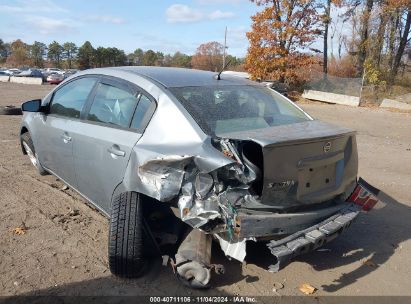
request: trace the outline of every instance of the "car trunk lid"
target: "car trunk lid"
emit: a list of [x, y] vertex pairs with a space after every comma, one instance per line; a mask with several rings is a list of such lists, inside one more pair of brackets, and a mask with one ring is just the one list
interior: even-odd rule
[[266, 208], [287, 209], [308, 206], [333, 199], [339, 195], [348, 196], [355, 184], [357, 173], [357, 153], [355, 137], [355, 132], [345, 128], [337, 127], [327, 123], [314, 120], [305, 122], [279, 126], [263, 129], [225, 134], [223, 137], [243, 142], [243, 149], [250, 142], [256, 143], [261, 147], [263, 160], [261, 169], [263, 177], [259, 189], [255, 189], [259, 196], [259, 204], [254, 204], [254, 208]]

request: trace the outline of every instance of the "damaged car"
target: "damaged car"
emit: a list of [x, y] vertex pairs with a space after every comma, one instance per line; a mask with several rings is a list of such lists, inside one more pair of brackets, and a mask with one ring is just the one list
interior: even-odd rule
[[266, 242], [274, 258], [270, 271], [278, 271], [297, 255], [316, 249], [336, 237], [347, 228], [362, 209], [370, 209], [376, 202], [368, 185], [357, 178], [358, 161], [355, 131], [315, 120], [290, 100], [274, 90], [256, 82], [211, 72], [174, 68], [150, 67], [114, 67], [82, 71], [65, 80], [42, 100], [32, 100], [22, 104], [23, 116], [20, 137], [23, 153], [27, 155], [40, 174], [53, 174], [77, 192], [110, 219], [110, 231], [108, 249], [110, 271], [121, 277], [137, 277], [143, 275], [150, 256], [168, 256], [178, 278], [187, 285], [200, 288], [209, 286], [212, 270], [220, 274], [224, 272], [224, 266], [211, 264], [211, 247], [214, 240], [228, 257], [241, 261], [246, 258], [246, 242]]

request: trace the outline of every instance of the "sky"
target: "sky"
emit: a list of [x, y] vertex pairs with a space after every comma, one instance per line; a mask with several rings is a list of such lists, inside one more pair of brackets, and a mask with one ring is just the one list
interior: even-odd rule
[[227, 39], [228, 53], [235, 56], [244, 57], [247, 51], [248, 43], [245, 33], [250, 29], [251, 21], [250, 17], [260, 9], [249, 0], [194, 0], [190, 1], [180, 0], [143, 1], [131, 0], [104, 1], [88, 0], [0, 0], [0, 37], [3, 41], [10, 42], [19, 38], [30, 44], [37, 40], [48, 44], [54, 40], [60, 43], [73, 42], [80, 46], [87, 40], [91, 42], [94, 47], [116, 47], [128, 53], [138, 48], [145, 50], [151, 49], [167, 53], [172, 53], [179, 51], [192, 55], [200, 44], [211, 41], [224, 42], [224, 33], [226, 25], [228, 29]]

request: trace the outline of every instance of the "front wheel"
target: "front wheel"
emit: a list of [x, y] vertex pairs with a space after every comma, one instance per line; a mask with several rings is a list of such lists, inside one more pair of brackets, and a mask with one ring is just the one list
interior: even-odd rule
[[126, 192], [119, 195], [114, 199], [111, 213], [109, 239], [109, 246], [108, 250], [110, 271], [117, 276], [131, 278], [140, 277], [143, 273], [145, 264], [143, 252], [143, 218], [142, 201], [144, 197], [140, 194], [135, 192]]
[[47, 175], [48, 173], [41, 165], [39, 162], [33, 143], [32, 139], [29, 132], [28, 132], [21, 134], [21, 143], [25, 152], [28, 156], [30, 160], [33, 165], [37, 170], [40, 175]]

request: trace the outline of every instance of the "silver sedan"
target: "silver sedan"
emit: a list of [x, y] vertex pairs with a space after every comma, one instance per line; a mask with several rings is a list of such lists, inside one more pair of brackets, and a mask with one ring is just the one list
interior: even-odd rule
[[78, 73], [67, 79], [41, 100], [28, 101], [21, 106], [24, 113], [20, 134], [23, 153], [27, 154], [40, 174], [53, 174], [79, 193], [110, 219], [109, 256], [110, 271], [119, 276], [136, 277], [144, 273], [147, 255], [167, 255], [172, 257], [179, 276], [183, 282], [193, 287], [208, 287], [211, 268], [223, 273], [223, 266], [210, 264], [212, 239], [218, 243], [226, 255], [241, 261], [246, 257], [246, 241], [266, 241], [273, 255], [272, 271], [277, 271], [296, 255], [317, 248], [337, 235], [348, 226], [358, 213], [358, 207], [346, 201], [357, 186], [357, 153], [355, 132], [313, 119], [290, 100], [275, 91], [256, 82], [210, 72], [172, 68], [148, 67], [118, 67], [86, 70]]

